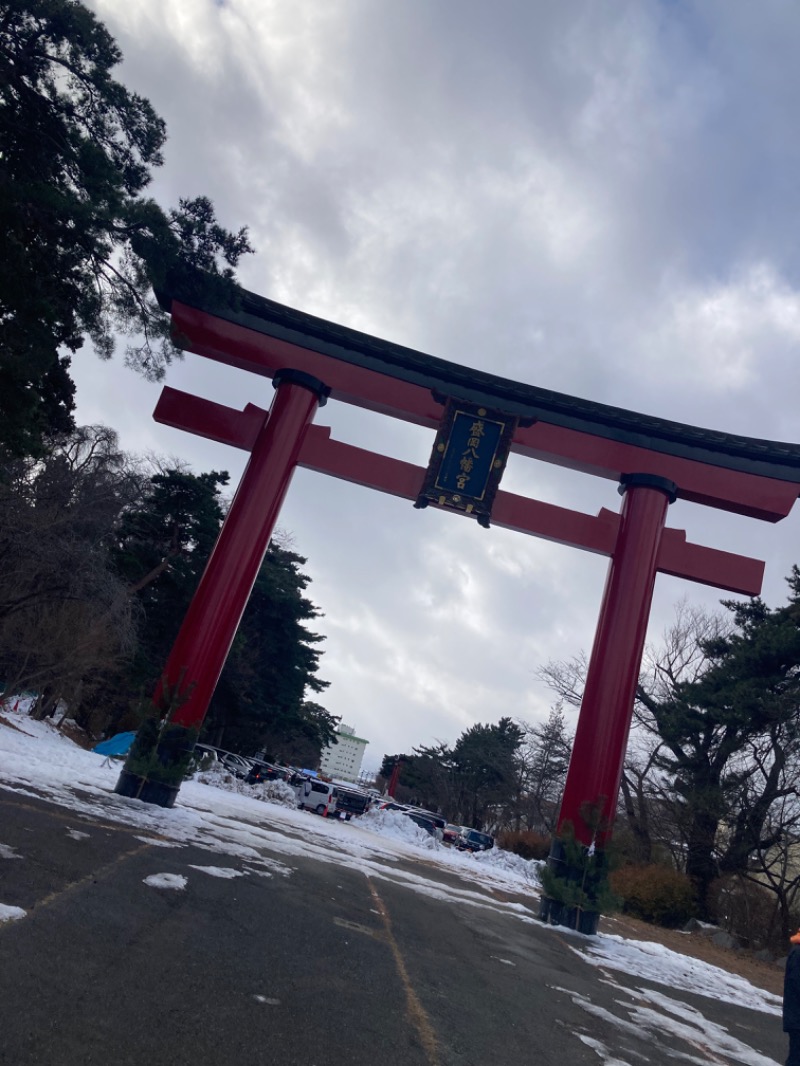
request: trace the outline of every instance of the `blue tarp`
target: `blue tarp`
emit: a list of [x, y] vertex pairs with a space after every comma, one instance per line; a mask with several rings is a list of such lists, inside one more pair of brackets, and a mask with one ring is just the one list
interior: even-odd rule
[[120, 733], [109, 739], [100, 743], [93, 748], [94, 752], [107, 756], [120, 755], [126, 755], [130, 748], [136, 735], [135, 731], [126, 732]]

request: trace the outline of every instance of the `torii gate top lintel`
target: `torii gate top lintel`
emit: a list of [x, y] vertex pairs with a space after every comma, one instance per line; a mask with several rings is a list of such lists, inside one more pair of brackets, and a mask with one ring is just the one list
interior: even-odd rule
[[242, 289], [238, 306], [208, 307], [181, 301], [177, 294], [159, 293], [159, 301], [172, 315], [173, 335], [180, 348], [268, 377], [287, 366], [313, 375], [329, 385], [332, 398], [435, 429], [442, 418], [442, 402], [448, 397], [505, 411], [520, 417], [511, 448], [515, 452], [614, 480], [629, 472], [650, 473], [674, 482], [682, 499], [769, 521], [778, 521], [789, 513], [800, 490], [800, 446], [704, 429], [597, 403], [506, 379], [415, 351], [290, 308]]

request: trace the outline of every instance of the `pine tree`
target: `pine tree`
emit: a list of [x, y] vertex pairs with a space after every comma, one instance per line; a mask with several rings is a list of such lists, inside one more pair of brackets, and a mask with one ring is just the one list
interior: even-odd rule
[[453, 748], [453, 759], [459, 778], [461, 790], [460, 807], [464, 823], [480, 830], [490, 819], [491, 809], [505, 806], [514, 797], [516, 772], [515, 757], [524, 736], [522, 729], [505, 716], [495, 725], [475, 725], [463, 733]]
[[300, 570], [307, 560], [274, 541], [269, 547], [209, 711], [206, 733], [213, 741], [233, 750], [250, 753], [262, 747], [273, 758], [294, 761], [302, 752], [305, 764], [317, 764], [323, 747], [334, 741], [336, 720], [309, 696], [322, 694], [329, 684], [318, 676], [322, 637], [312, 632], [307, 624], [320, 615], [318, 609], [304, 593], [311, 579]]
[[650, 705], [663, 744], [655, 760], [656, 766], [670, 777], [675, 795], [678, 822], [686, 843], [686, 871], [696, 885], [701, 906], [706, 907], [709, 886], [719, 874], [745, 872], [752, 852], [765, 846], [770, 808], [796, 786], [786, 776], [787, 765], [797, 752], [800, 733], [800, 571], [794, 566], [788, 580], [791, 596], [786, 606], [772, 610], [757, 598], [744, 603], [724, 602], [734, 617], [735, 631], [706, 642], [704, 649], [710, 665], [695, 681], [674, 685], [671, 698]]
[[560, 705], [551, 709], [546, 722], [530, 730], [531, 759], [527, 772], [527, 800], [537, 827], [548, 832], [553, 832], [570, 758], [571, 742], [567, 735], [564, 715]]
[[151, 476], [138, 500], [123, 513], [116, 533], [113, 554], [118, 573], [125, 581], [141, 612], [139, 644], [129, 679], [130, 694], [140, 698], [151, 693], [160, 677], [170, 650], [219, 533], [224, 515], [221, 490], [228, 482], [228, 473], [213, 471], [197, 475], [177, 469], [168, 469]]
[[112, 355], [115, 330], [133, 337], [127, 360], [152, 379], [160, 377], [175, 352], [168, 335], [169, 320], [153, 298], [151, 287], [163, 285], [169, 275], [190, 286], [232, 291], [232, 269], [249, 247], [246, 231], [230, 233], [218, 225], [209, 199], [180, 200], [178, 208], [166, 211], [144, 194], [154, 168], [161, 165], [166, 129], [148, 101], [116, 82], [111, 74], [122, 58], [114, 39], [80, 0], [0, 0], [0, 303], [0, 456], [38, 453], [46, 434], [71, 430], [75, 388], [69, 376], [70, 357], [89, 337], [101, 357]]

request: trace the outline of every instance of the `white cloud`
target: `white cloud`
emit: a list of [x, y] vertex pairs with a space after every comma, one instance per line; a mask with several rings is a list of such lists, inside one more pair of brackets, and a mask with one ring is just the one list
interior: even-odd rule
[[[267, 296], [426, 352], [537, 385], [682, 421], [773, 439], [798, 439], [796, 350], [800, 328], [796, 108], [800, 77], [794, 54], [799, 18], [786, 5], [672, 4], [635, 0], [509, 3], [502, 18], [479, 2], [378, 5], [364, 0], [279, 2], [98, 0], [93, 4], [122, 44], [125, 84], [149, 97], [168, 122], [167, 164], [152, 188], [164, 202], [208, 191], [229, 227], [250, 223], [258, 252], [242, 268], [243, 283]], [[606, 571], [604, 560], [467, 522], [300, 471], [280, 518], [308, 563], [327, 641], [321, 673], [334, 681], [323, 702], [372, 741], [367, 760], [440, 737], [452, 742], [465, 725], [517, 709], [542, 717], [552, 698], [534, 676], [543, 661], [589, 649]], [[156, 391], [82, 354], [75, 360], [80, 415], [117, 425], [129, 449], [161, 448], [204, 469], [226, 467], [237, 477], [245, 457], [150, 423]], [[782, 597], [782, 577], [796, 558], [794, 517], [775, 529], [678, 503], [670, 511], [670, 525], [687, 527], [692, 539], [768, 558], [767, 594]], [[586, 512], [620, 507], [614, 485], [514, 457], [504, 486]], [[340, 437], [423, 465], [430, 451], [430, 434], [331, 403], [317, 417]], [[190, 356], [170, 373], [170, 384], [235, 405], [271, 402], [270, 384]], [[686, 583], [658, 579], [652, 632], [659, 632]], [[712, 604], [720, 594], [690, 585], [689, 595]]]
[[800, 342], [800, 292], [792, 289], [768, 263], [752, 263], [742, 275], [725, 284], [710, 285], [704, 289], [674, 293], [672, 300], [672, 317], [666, 319], [664, 332], [658, 340], [658, 360], [666, 366], [669, 349], [683, 356], [672, 363], [673, 374], [694, 384], [700, 382], [713, 392], [740, 392], [757, 385], [760, 369], [773, 353], [779, 358], [795, 358]]

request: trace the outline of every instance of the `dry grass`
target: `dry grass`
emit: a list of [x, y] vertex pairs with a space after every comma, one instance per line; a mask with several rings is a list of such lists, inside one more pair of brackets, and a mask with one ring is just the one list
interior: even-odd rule
[[67, 719], [58, 727], [65, 736], [78, 746], [84, 750], [92, 750], [98, 740], [88, 735], [87, 732], [70, 719]]
[[0, 714], [0, 724], [1, 724], [23, 734], [25, 731], [21, 729], [12, 721], [8, 718]]
[[781, 997], [783, 990], [783, 962], [768, 963], [755, 959], [745, 951], [726, 950], [712, 943], [710, 937], [698, 932], [688, 933], [677, 930], [664, 929], [627, 916], [602, 916], [600, 923], [600, 931], [632, 939], [655, 942], [679, 953], [693, 957], [743, 977], [751, 983]]

